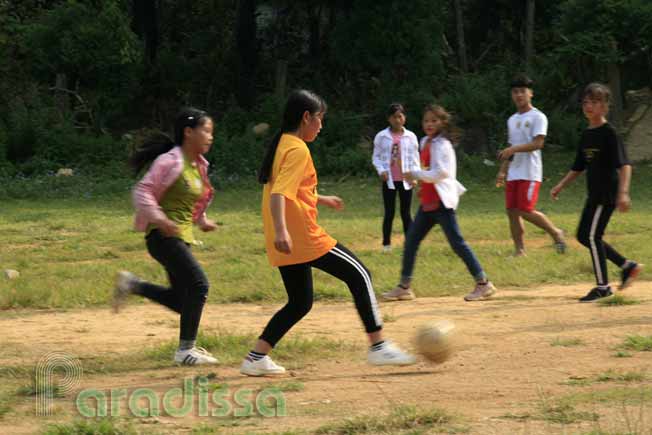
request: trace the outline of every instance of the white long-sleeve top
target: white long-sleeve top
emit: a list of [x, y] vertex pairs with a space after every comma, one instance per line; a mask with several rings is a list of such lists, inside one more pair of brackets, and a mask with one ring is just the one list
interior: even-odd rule
[[[465, 193], [466, 189], [456, 178], [457, 165], [456, 162], [456, 153], [450, 141], [441, 134], [432, 139], [430, 151], [430, 167], [413, 172], [413, 177], [421, 181], [434, 184], [441, 201], [446, 208], [456, 209], [459, 203], [459, 197]], [[427, 136], [420, 141], [420, 150], [426, 145], [428, 138]]]
[[[374, 139], [374, 146], [372, 162], [379, 176], [385, 171], [388, 175], [387, 185], [389, 189], [395, 189], [394, 181], [392, 178], [391, 170], [392, 146], [394, 141], [389, 127], [377, 133]], [[400, 141], [401, 165], [402, 173], [413, 172], [420, 169], [419, 156], [419, 146], [417, 137], [412, 131], [405, 129]], [[413, 188], [408, 182], [404, 180], [403, 185], [406, 190]]]

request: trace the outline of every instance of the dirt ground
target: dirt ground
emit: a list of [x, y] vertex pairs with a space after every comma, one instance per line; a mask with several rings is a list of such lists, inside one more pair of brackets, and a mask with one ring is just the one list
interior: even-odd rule
[[[614, 388], [644, 388], [652, 383], [652, 373], [643, 381], [627, 384], [589, 381], [610, 368], [617, 372], [652, 372], [652, 352], [635, 352], [627, 359], [613, 356], [628, 335], [652, 335], [652, 282], [638, 282], [623, 294], [642, 303], [633, 305], [609, 306], [576, 303], [576, 298], [584, 294], [592, 285], [552, 286], [526, 290], [501, 290], [491, 302], [466, 303], [458, 297], [424, 298], [409, 302], [381, 303], [381, 310], [390, 321], [385, 324], [386, 335], [408, 349], [417, 327], [427, 321], [446, 318], [455, 322], [457, 351], [449, 361], [436, 366], [420, 361], [417, 365], [403, 368], [377, 368], [366, 365], [364, 336], [352, 303], [316, 303], [311, 313], [291, 332], [306, 337], [319, 336], [360, 343], [359, 357], [314, 361], [279, 380], [303, 383], [302, 391], [286, 391], [287, 417], [232, 420], [220, 433], [309, 430], [350, 417], [369, 415], [387, 415], [398, 405], [415, 405], [425, 409], [439, 408], [455, 416], [455, 425], [473, 434], [509, 434], [588, 433], [594, 431], [647, 433], [652, 427], [652, 401], [632, 407], [610, 402], [578, 405], [578, 409], [597, 413], [600, 420], [565, 424], [535, 417], [543, 404], [571, 394]], [[109, 309], [75, 310], [61, 312], [19, 311], [0, 314], [0, 367], [23, 365], [32, 366], [47, 352], [58, 351], [85, 358], [134, 353], [155, 342], [173, 339], [177, 335], [175, 315], [150, 303], [130, 306], [116, 316]], [[76, 389], [93, 388], [102, 389], [147, 387], [161, 391], [179, 386], [180, 378], [208, 372], [206, 368], [182, 368], [171, 365], [162, 369], [111, 374], [85, 374]], [[201, 328], [225, 330], [235, 333], [258, 333], [278, 306], [240, 305], [207, 305]], [[49, 422], [72, 420], [72, 413], [59, 413], [52, 417], [34, 417], [34, 398], [26, 398], [0, 421], [2, 434], [34, 433]], [[138, 421], [149, 428], [167, 433], [184, 432], [199, 424], [211, 425], [216, 419], [196, 416], [179, 418], [166, 416]], [[270, 379], [241, 377], [236, 365], [211, 368], [218, 375], [214, 382], [227, 383], [230, 389], [258, 387], [270, 383]], [[73, 394], [56, 400], [59, 407], [72, 407]], [[573, 346], [555, 345], [565, 340], [581, 340]], [[587, 385], [573, 385], [573, 380], [587, 380]]]

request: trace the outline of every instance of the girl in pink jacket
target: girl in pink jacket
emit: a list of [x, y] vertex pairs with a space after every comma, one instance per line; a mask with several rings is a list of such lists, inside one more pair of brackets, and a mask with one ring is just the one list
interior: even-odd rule
[[133, 200], [136, 211], [135, 220], [135, 229], [144, 233], [149, 254], [164, 267], [169, 277], [169, 288], [145, 282], [127, 271], [118, 272], [114, 294], [114, 308], [117, 313], [129, 294], [137, 294], [163, 305], [180, 314], [180, 338], [174, 361], [182, 365], [215, 364], [218, 360], [204, 350], [195, 346], [198, 329], [209, 286], [205, 273], [191, 252], [191, 246], [196, 244], [192, 228], [195, 224], [203, 231], [214, 231], [217, 225], [206, 217], [205, 212], [213, 197], [213, 189], [207, 175], [208, 163], [203, 155], [210, 150], [213, 139], [213, 120], [206, 112], [192, 108], [182, 109], [176, 119], [174, 129], [174, 140], [162, 133], [151, 136], [130, 158], [130, 164], [137, 174], [151, 162], [150, 168], [133, 190]]

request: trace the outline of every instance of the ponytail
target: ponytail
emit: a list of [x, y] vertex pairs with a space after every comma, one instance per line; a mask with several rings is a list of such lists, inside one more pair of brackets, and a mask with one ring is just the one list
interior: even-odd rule
[[152, 162], [160, 155], [168, 152], [178, 145], [182, 145], [184, 140], [184, 132], [187, 127], [194, 129], [199, 126], [203, 126], [205, 122], [212, 119], [207, 112], [191, 107], [181, 109], [177, 115], [174, 126], [174, 138], [160, 131], [153, 133], [135, 148], [129, 159], [129, 165], [137, 175], [146, 166]]
[[312, 115], [326, 112], [327, 108], [326, 102], [319, 95], [307, 90], [297, 90], [290, 93], [286, 103], [283, 115], [282, 123], [280, 131], [276, 134], [268, 144], [258, 174], [258, 181], [262, 184], [267, 184], [270, 180], [273, 165], [275, 156], [282, 134], [298, 130], [301, 125], [304, 113], [307, 111]]
[[262, 163], [261, 167], [258, 174], [258, 180], [260, 184], [267, 184], [271, 175], [271, 170], [273, 163], [276, 151], [282, 135], [282, 131], [279, 131], [271, 140], [268, 144], [266, 150]]
[[175, 143], [169, 135], [159, 131], [152, 134], [139, 146], [133, 152], [129, 159], [129, 165], [136, 175], [142, 171], [142, 169], [156, 159], [160, 155], [169, 152], [175, 145]]

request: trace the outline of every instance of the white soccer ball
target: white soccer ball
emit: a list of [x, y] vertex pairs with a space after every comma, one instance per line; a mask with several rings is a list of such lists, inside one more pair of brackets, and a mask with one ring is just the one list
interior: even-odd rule
[[449, 359], [453, 353], [454, 349], [454, 333], [455, 327], [452, 321], [446, 320], [441, 320], [422, 325], [418, 330], [415, 339], [417, 351], [431, 362], [437, 363], [441, 363]]

